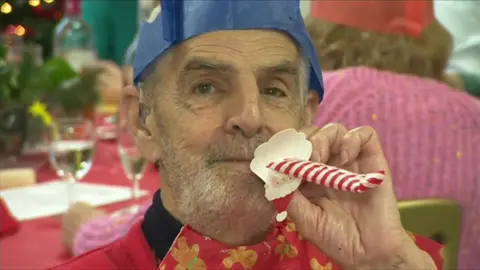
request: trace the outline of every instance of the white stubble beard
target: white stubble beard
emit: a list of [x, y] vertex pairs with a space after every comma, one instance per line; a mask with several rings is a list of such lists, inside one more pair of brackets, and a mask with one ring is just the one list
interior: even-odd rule
[[166, 179], [162, 179], [163, 183], [168, 185], [170, 189], [182, 222], [189, 225], [195, 230], [214, 239], [221, 238], [225, 235], [232, 234], [239, 238], [244, 238], [246, 242], [260, 235], [267, 233], [274, 220], [275, 212], [273, 205], [265, 199], [265, 191], [262, 181], [251, 175], [243, 175], [239, 173], [221, 171], [216, 167], [208, 168], [204, 159], [180, 154], [184, 151], [178, 149], [170, 142], [163, 140], [162, 144], [164, 152], [169, 154], [169, 158], [163, 161]]

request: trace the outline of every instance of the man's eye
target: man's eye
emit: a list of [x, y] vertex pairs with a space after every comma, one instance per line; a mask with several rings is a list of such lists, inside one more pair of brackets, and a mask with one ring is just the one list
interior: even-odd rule
[[193, 92], [196, 94], [202, 95], [206, 95], [213, 94], [216, 90], [216, 89], [212, 84], [206, 83], [202, 83], [204, 84], [200, 84], [194, 87]]
[[278, 88], [266, 88], [261, 91], [262, 93], [262, 94], [271, 96], [276, 97], [285, 97], [286, 95], [284, 91]]

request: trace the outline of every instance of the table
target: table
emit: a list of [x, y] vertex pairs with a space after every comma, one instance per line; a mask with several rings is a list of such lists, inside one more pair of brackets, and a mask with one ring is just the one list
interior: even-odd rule
[[[20, 229], [13, 235], [4, 237], [0, 239], [0, 269], [44, 269], [48, 267], [56, 265], [70, 258], [63, 246], [61, 242], [61, 217], [59, 216], [45, 218], [22, 222]], [[98, 143], [93, 167], [87, 175], [82, 181], [89, 182], [130, 186], [130, 182], [126, 177], [121, 166], [117, 153], [116, 145], [114, 141], [102, 141]], [[151, 196], [155, 190], [159, 188], [159, 178], [158, 173], [151, 165], [140, 183], [140, 187], [151, 192], [141, 200], [151, 200]], [[37, 173], [37, 182], [42, 182], [57, 178], [47, 163]], [[128, 206], [129, 202], [123, 202], [117, 204], [105, 206], [104, 209], [108, 211], [113, 211]]]

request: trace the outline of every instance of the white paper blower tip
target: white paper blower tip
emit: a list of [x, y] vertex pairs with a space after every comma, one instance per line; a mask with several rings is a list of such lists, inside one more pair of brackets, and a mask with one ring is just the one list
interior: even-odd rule
[[283, 160], [287, 158], [292, 158], [305, 160], [309, 160], [312, 153], [312, 144], [307, 138], [306, 134], [297, 131], [293, 129], [286, 129], [272, 136], [269, 141], [261, 145], [255, 150], [253, 159], [250, 165], [251, 170], [266, 183], [270, 184], [274, 176], [271, 170], [266, 167], [269, 163]]
[[276, 219], [279, 223], [280, 222], [284, 221], [287, 217], [288, 216], [287, 211], [283, 211], [283, 212], [277, 214]]

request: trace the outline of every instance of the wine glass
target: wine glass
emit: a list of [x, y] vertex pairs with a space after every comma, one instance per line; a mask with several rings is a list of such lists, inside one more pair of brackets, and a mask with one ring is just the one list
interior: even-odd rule
[[74, 186], [75, 182], [81, 180], [88, 172], [92, 166], [95, 147], [95, 130], [92, 122], [82, 118], [59, 118], [52, 126], [50, 130], [50, 135], [49, 160], [52, 166], [56, 171], [57, 175], [67, 181], [67, 190], [68, 208], [75, 202], [74, 197]]
[[23, 37], [12, 34], [6, 33], [2, 34], [0, 34], [0, 44], [2, 44], [6, 46], [7, 47], [7, 51], [6, 60], [8, 63], [16, 63], [21, 62], [22, 58], [23, 51], [22, 49], [24, 45], [24, 41]]
[[137, 203], [138, 199], [140, 196], [140, 190], [139, 183], [145, 172], [147, 164], [147, 160], [143, 157], [142, 157], [131, 133], [127, 126], [126, 116], [121, 109], [117, 115], [117, 140], [118, 152], [123, 169], [127, 177], [132, 182], [131, 193], [133, 204], [131, 207], [122, 210], [122, 213], [126, 211], [129, 212], [136, 212], [139, 207]]

